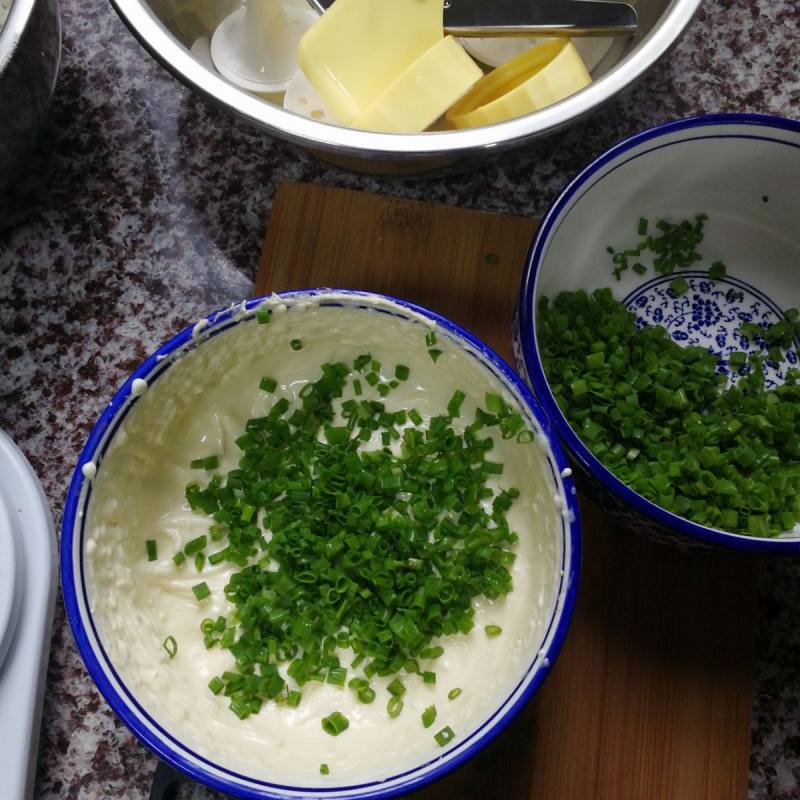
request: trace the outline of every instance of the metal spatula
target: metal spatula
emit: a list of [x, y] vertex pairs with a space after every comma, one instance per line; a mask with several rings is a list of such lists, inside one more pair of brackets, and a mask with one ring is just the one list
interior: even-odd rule
[[[551, 36], [621, 36], [634, 34], [638, 26], [638, 17], [635, 9], [629, 3], [600, 0], [445, 0], [444, 15], [444, 33], [462, 37], [489, 37], [512, 36], [528, 37]], [[322, 13], [333, 4], [334, 0], [308, 0], [309, 4]], [[387, 2], [392, 0], [375, 0]]]

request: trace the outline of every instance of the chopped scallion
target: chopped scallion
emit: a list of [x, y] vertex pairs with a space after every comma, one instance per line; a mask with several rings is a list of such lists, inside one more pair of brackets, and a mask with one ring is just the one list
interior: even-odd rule
[[349, 726], [349, 721], [340, 711], [334, 711], [333, 713], [321, 720], [321, 724], [324, 731], [330, 735], [337, 736], [347, 729]]
[[157, 545], [156, 540], [148, 539], [146, 541], [146, 545], [147, 559], [151, 562], [157, 560]]
[[452, 729], [448, 725], [446, 727], [437, 732], [434, 737], [437, 743], [438, 744], [443, 747], [455, 738], [455, 735]]
[[431, 726], [437, 717], [437, 713], [435, 705], [432, 705], [424, 709], [421, 716], [422, 722], [424, 727], [427, 728]]
[[202, 582], [192, 587], [192, 591], [197, 600], [202, 600], [210, 596], [211, 592], [206, 582]]
[[163, 642], [163, 646], [168, 655], [170, 659], [174, 658], [177, 653], [178, 649], [177, 641], [173, 635], [168, 635]]

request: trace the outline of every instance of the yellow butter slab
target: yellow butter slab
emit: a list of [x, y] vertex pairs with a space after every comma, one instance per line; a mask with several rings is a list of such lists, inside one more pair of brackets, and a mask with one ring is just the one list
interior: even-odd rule
[[418, 59], [389, 86], [368, 108], [351, 123], [353, 127], [370, 130], [399, 133], [410, 133], [423, 131], [435, 122], [455, 102], [462, 97], [484, 74], [457, 40], [449, 36], [438, 42]]
[[553, 40], [542, 43], [519, 55], [492, 71], [477, 83], [470, 92], [466, 95], [447, 112], [447, 117], [458, 129], [491, 124], [521, 116], [557, 102], [589, 85], [591, 78], [574, 44], [568, 40]]
[[443, 37], [443, 0], [337, 0], [301, 39], [298, 49], [298, 62], [302, 70], [339, 123], [347, 125], [377, 99], [394, 80]]

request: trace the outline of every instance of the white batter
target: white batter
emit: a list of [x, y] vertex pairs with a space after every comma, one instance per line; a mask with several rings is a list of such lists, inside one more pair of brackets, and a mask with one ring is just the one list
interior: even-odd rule
[[13, 0], [0, 0], [0, 30], [2, 30], [10, 10]]
[[[211, 339], [169, 368], [139, 398], [98, 468], [88, 515], [87, 544], [90, 603], [102, 642], [124, 681], [149, 713], [186, 745], [220, 765], [254, 777], [284, 784], [332, 786], [389, 777], [441, 754], [433, 734], [449, 725], [456, 734], [455, 744], [483, 722], [514, 688], [539, 648], [555, 597], [558, 571], [556, 543], [561, 521], [542, 451], [537, 445], [503, 441], [497, 432], [490, 460], [503, 462], [506, 468], [494, 485], [518, 487], [522, 493], [508, 514], [510, 527], [521, 535], [512, 574], [515, 588], [502, 602], [479, 601], [472, 633], [442, 639], [446, 655], [420, 665], [437, 673], [436, 686], [426, 685], [416, 676], [400, 675], [408, 690], [403, 711], [395, 720], [387, 717], [387, 679], [372, 679], [378, 698], [370, 705], [360, 704], [351, 689], [313, 682], [304, 685], [298, 709], [266, 702], [260, 713], [241, 721], [228, 709], [229, 698], [213, 695], [206, 685], [211, 678], [234, 666], [228, 650], [205, 649], [199, 627], [201, 619], [230, 613], [223, 592], [232, 568], [225, 563], [196, 572], [192, 558], [176, 568], [170, 556], [210, 526], [210, 519], [189, 509], [183, 497], [186, 483], [209, 476], [187, 466], [192, 459], [219, 453], [222, 474], [235, 467], [240, 453], [234, 443], [248, 418], [263, 415], [279, 396], [294, 400], [304, 384], [319, 377], [319, 366], [326, 361], [348, 363], [365, 351], [382, 362], [382, 374], [393, 378], [396, 363], [410, 366], [410, 378], [383, 399], [362, 380], [365, 396], [383, 400], [389, 410], [416, 408], [425, 419], [443, 413], [456, 387], [467, 393], [460, 417], [466, 426], [488, 390], [505, 395], [498, 381], [478, 362], [438, 332], [439, 361], [434, 364], [426, 351], [425, 325], [370, 311], [312, 305], [273, 316], [266, 326], [251, 320]], [[324, 733], [319, 720], [336, 709], [348, 716], [350, 728], [336, 738]], [[212, 591], [212, 597], [197, 602], [190, 588], [204, 579]], [[421, 712], [434, 703], [439, 717], [429, 729], [422, 727]], [[279, 381], [274, 396], [258, 390], [263, 375]], [[171, 660], [161, 645], [168, 634], [178, 642], [178, 654]], [[158, 561], [147, 562], [145, 540], [157, 540]], [[483, 632], [486, 624], [500, 625], [504, 633], [492, 639]], [[302, 339], [302, 350], [294, 352], [288, 344], [294, 337]], [[449, 701], [448, 691], [462, 688], [459, 698]], [[319, 764], [328, 763], [330, 775], [320, 775]]]

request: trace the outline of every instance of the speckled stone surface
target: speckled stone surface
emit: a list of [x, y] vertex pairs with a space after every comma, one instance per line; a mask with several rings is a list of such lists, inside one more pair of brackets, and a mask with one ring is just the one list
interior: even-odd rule
[[[621, 137], [655, 123], [695, 113], [737, 110], [800, 116], [799, 16], [795, 0], [707, 0], [679, 47], [634, 90], [567, 134], [486, 163], [470, 173], [417, 182], [373, 179], [342, 174], [261, 135], [188, 93], [146, 55], [104, 0], [63, 0], [64, 45], [62, 69], [49, 123], [17, 189], [0, 214], [0, 425], [18, 442], [42, 478], [58, 526], [71, 467], [93, 421], [123, 378], [149, 351], [199, 314], [249, 295], [272, 198], [278, 184], [291, 180], [354, 187], [471, 207], [524, 214], [540, 214], [578, 167]], [[155, 761], [110, 711], [81, 665], [60, 602], [57, 608], [48, 677], [35, 796], [41, 798], [147, 798]], [[750, 798], [800, 798], [800, 565], [784, 561], [765, 565], [755, 673]], [[199, 787], [185, 786], [180, 796], [196, 800], [213, 796]]]

